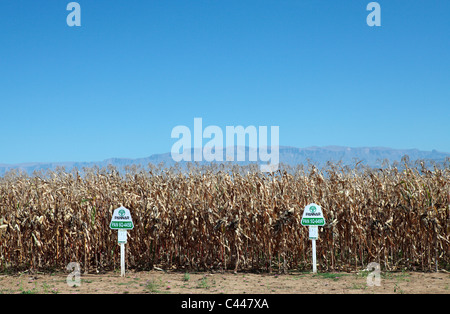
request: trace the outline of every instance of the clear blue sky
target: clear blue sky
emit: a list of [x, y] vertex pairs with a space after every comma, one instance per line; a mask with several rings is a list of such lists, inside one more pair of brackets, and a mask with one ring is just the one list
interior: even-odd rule
[[55, 0], [0, 0], [0, 163], [63, 161], [95, 161], [113, 157], [137, 158], [170, 151], [176, 140], [171, 138], [172, 127], [183, 124], [193, 129], [193, 117], [203, 117], [203, 125], [280, 126], [280, 144], [299, 147], [335, 145], [350, 146], [381, 146], [450, 152], [450, 0], [380, 0], [382, 27], [369, 27], [366, 23], [368, 0], [327, 1], [323, 0], [150, 0], [77, 1], [81, 6], [81, 27], [68, 27], [66, 5], [71, 1]]

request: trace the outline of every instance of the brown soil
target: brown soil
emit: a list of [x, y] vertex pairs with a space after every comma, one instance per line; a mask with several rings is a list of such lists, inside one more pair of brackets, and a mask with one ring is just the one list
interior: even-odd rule
[[35, 274], [23, 273], [15, 275], [0, 275], [0, 293], [6, 294], [29, 293], [49, 294], [53, 293], [64, 294], [139, 294], [143, 293], [190, 294], [233, 294], [292, 294], [316, 293], [357, 294], [400, 293], [413, 294], [419, 293], [432, 294], [450, 294], [450, 274], [445, 272], [431, 273], [405, 272], [399, 273], [381, 273], [381, 286], [367, 286], [367, 273], [325, 273], [321, 274], [301, 273], [292, 273], [285, 275], [242, 273], [189, 273], [171, 272], [167, 273], [155, 270], [148, 272], [128, 272], [124, 278], [113, 272], [102, 274], [93, 274], [81, 275], [81, 286], [70, 287], [67, 283], [68, 273], [48, 274]]

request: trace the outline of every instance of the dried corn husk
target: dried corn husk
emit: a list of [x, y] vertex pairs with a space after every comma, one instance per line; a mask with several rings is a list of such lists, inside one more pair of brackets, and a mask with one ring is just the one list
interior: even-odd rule
[[57, 171], [31, 176], [11, 172], [0, 179], [0, 267], [11, 265], [16, 268], [29, 267], [34, 269], [65, 268], [65, 263], [72, 261], [79, 262], [85, 270], [108, 270], [118, 267], [117, 233], [109, 229], [109, 222], [114, 208], [123, 205], [131, 210], [135, 227], [129, 234], [127, 246], [129, 267], [139, 269], [211, 269], [264, 270], [311, 269], [311, 249], [307, 228], [300, 225], [303, 208], [311, 202], [321, 205], [327, 223], [320, 231], [317, 247], [319, 269], [324, 270], [346, 270], [363, 269], [371, 262], [378, 262], [386, 269], [435, 270], [436, 266], [448, 269], [450, 264], [450, 170], [448, 166], [424, 171], [423, 166], [415, 167], [372, 169], [362, 167], [346, 168], [336, 163], [323, 168], [284, 167], [276, 172], [269, 174], [259, 172], [257, 166], [195, 166], [185, 173], [176, 168], [164, 169], [150, 165], [148, 170], [133, 168], [122, 174], [112, 167], [105, 169], [85, 169], [84, 173]]

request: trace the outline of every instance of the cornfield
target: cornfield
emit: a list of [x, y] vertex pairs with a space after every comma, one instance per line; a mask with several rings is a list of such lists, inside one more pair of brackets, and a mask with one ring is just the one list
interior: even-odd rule
[[261, 173], [255, 165], [242, 166], [226, 165], [195, 166], [182, 171], [178, 168], [158, 168], [152, 165], [147, 169], [131, 168], [120, 174], [115, 168], [74, 170], [67, 172], [62, 169], [31, 175], [11, 171], [0, 179], [0, 270], [13, 269], [51, 270], [65, 268], [69, 262], [79, 262], [84, 272], [99, 272], [119, 268], [120, 262], [117, 231], [110, 230], [109, 225], [113, 210], [121, 205], [130, 209], [135, 227], [129, 233], [127, 246], [127, 268], [146, 270], [158, 267], [169, 270], [182, 270], [282, 271], [311, 269], [311, 242], [308, 238], [308, 228], [300, 225], [303, 208], [313, 202], [321, 206], [327, 223], [320, 229], [317, 245], [318, 271], [347, 271], [364, 269], [370, 262], [378, 262], [383, 269], [433, 271], [437, 269], [450, 269], [449, 245], [450, 199], [450, 168], [448, 164], [430, 169], [421, 164], [375, 169], [359, 166], [351, 168], [329, 163], [326, 167], [318, 168], [312, 165], [294, 168], [284, 167], [272, 174]]

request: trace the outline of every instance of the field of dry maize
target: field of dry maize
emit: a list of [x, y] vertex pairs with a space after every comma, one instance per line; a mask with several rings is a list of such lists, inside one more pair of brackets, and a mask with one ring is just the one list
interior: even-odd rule
[[308, 238], [308, 228], [300, 225], [303, 208], [313, 202], [321, 205], [326, 221], [317, 241], [318, 271], [345, 271], [365, 268], [370, 262], [378, 262], [384, 270], [409, 270], [432, 271], [439, 269], [450, 270], [450, 165], [428, 169], [421, 165], [372, 169], [360, 166], [351, 168], [330, 164], [323, 168], [313, 167], [283, 168], [272, 174], [261, 173], [256, 166], [229, 166], [219, 165], [191, 167], [186, 172], [175, 168], [130, 169], [120, 174], [113, 168], [65, 172], [61, 170], [31, 176], [11, 172], [0, 178], [0, 271], [64, 269], [69, 262], [78, 262], [86, 273], [120, 268], [117, 232], [108, 228], [113, 210], [121, 205], [130, 209], [135, 227], [129, 234], [127, 246], [127, 268], [151, 270], [154, 266], [165, 269], [194, 270], [277, 271], [311, 269], [311, 242]]

